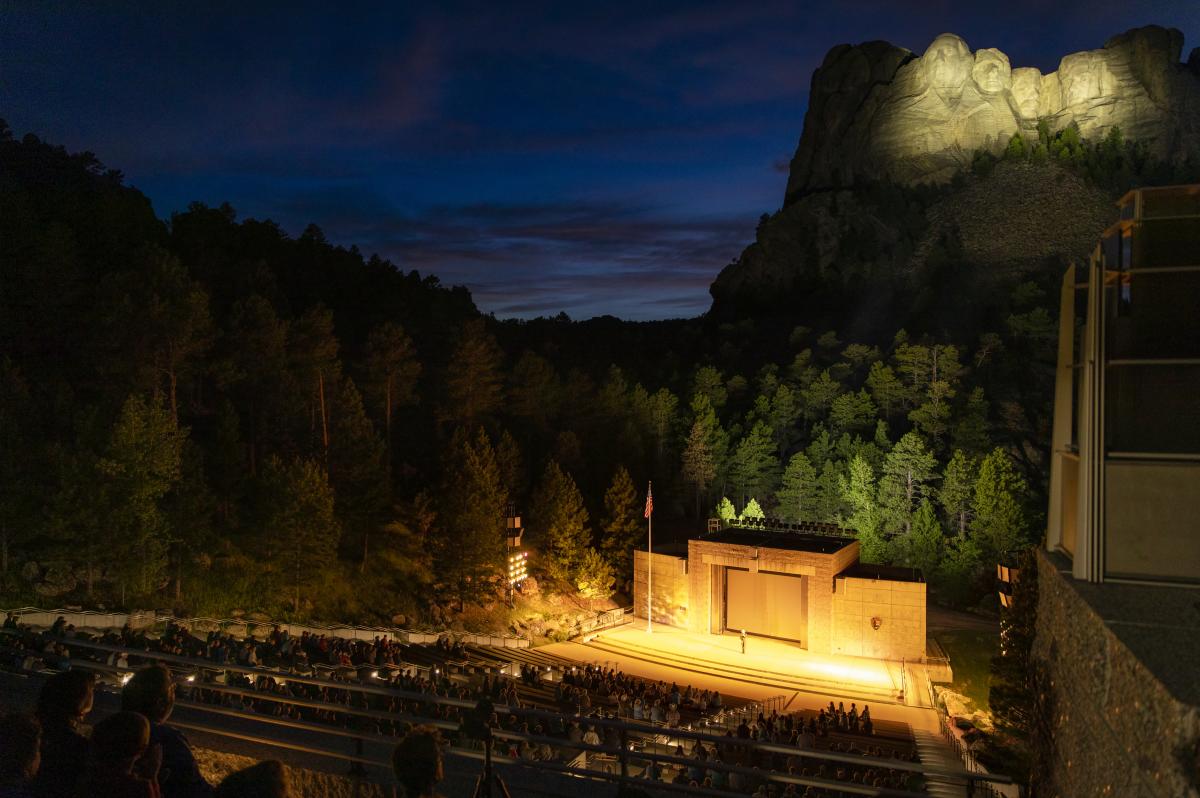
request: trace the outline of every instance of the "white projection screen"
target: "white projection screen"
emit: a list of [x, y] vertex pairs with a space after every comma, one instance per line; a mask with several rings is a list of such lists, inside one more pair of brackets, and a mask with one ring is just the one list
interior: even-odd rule
[[806, 577], [765, 572], [752, 573], [744, 569], [726, 568], [726, 628], [733, 631], [745, 630], [749, 633], [797, 641], [805, 646], [807, 641], [807, 620]]

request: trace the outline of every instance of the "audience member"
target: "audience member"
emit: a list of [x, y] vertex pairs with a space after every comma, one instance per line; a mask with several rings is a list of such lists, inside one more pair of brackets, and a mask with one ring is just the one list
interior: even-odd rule
[[38, 698], [36, 713], [42, 729], [41, 754], [42, 764], [34, 784], [34, 793], [40, 798], [67, 798], [73, 795], [78, 781], [88, 760], [89, 742], [79, 731], [80, 725], [92, 708], [95, 682], [94, 674], [83, 671], [73, 670], [52, 675], [43, 685]]
[[13, 714], [0, 718], [0, 798], [28, 798], [33, 795], [30, 786], [39, 769], [40, 757], [40, 728], [36, 721], [25, 715]]
[[175, 685], [168, 669], [160, 664], [140, 669], [124, 688], [122, 694], [122, 709], [142, 714], [150, 722], [150, 742], [162, 748], [163, 777], [160, 781], [163, 798], [204, 798], [213, 795], [213, 790], [200, 773], [186, 737], [178, 730], [164, 725], [174, 706]]
[[128, 711], [122, 711], [108, 717], [95, 726], [92, 739], [92, 758], [77, 795], [81, 798], [162, 798], [158, 783], [162, 761], [162, 749], [159, 745], [150, 746], [151, 725], [144, 715]]
[[441, 748], [441, 739], [436, 729], [426, 726], [418, 726], [408, 733], [395, 748], [392, 759], [393, 768], [398, 781], [405, 793], [405, 798], [436, 798], [435, 786], [443, 779], [443, 768]]
[[279, 760], [267, 760], [232, 774], [224, 779], [217, 788], [215, 794], [218, 798], [291, 798], [292, 792], [288, 772]]

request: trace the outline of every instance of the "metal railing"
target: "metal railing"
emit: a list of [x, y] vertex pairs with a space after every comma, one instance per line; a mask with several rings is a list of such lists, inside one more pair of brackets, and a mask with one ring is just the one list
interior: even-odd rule
[[572, 638], [614, 627], [626, 622], [627, 617], [632, 617], [633, 607], [627, 608], [616, 608], [601, 612], [576, 624], [571, 634]]
[[[798, 776], [712, 759], [698, 765], [695, 758], [677, 755], [678, 747], [703, 743], [723, 751], [796, 757], [806, 762], [875, 769], [960, 781], [971, 788], [986, 788], [987, 782], [1007, 782], [1007, 778], [968, 770], [948, 770], [897, 759], [879, 758], [729, 737], [695, 729], [668, 729], [644, 722], [574, 715], [526, 707], [495, 705], [495, 712], [537, 722], [581, 721], [616, 737], [620, 744], [593, 744], [512, 729], [495, 728], [492, 733], [497, 740], [550, 746], [554, 751], [583, 751], [598, 768], [493, 754], [496, 764], [601, 781], [649, 786], [647, 781], [634, 775], [635, 768], [644, 774], [652, 763], [721, 772], [785, 785], [812, 786], [845, 795], [890, 796], [897, 798], [918, 798], [922, 793], [809, 776]], [[393, 736], [259, 713], [195, 700], [199, 691], [324, 710], [344, 718], [368, 722], [408, 721], [434, 726], [455, 735], [461, 729], [459, 723], [405, 711], [389, 712], [256, 690], [202, 679], [203, 674], [227, 673], [313, 685], [364, 696], [388, 697], [423, 707], [446, 707], [471, 712], [478, 706], [474, 701], [401, 690], [392, 687], [303, 676], [264, 668], [214, 664], [209, 661], [66, 638], [60, 642], [73, 653], [79, 649], [126, 656], [132, 669], [134, 660], [165, 663], [184, 677], [181, 707], [216, 718], [211, 722], [174, 722], [180, 728], [348, 763], [388, 769], [387, 757], [368, 755], [363, 745], [389, 746], [398, 739]], [[447, 750], [452, 756], [480, 761], [485, 756], [482, 744], [461, 738]], [[690, 794], [729, 798], [730, 791], [667, 783], [653, 782], [654, 789], [685, 791]], [[73, 657], [69, 665], [113, 675], [129, 671], [100, 661]], [[319, 735], [318, 744], [302, 743], [280, 737], [284, 729]], [[229, 728], [228, 719], [267, 727], [258, 733]], [[579, 794], [564, 785], [564, 796]]]
[[420, 644], [432, 643], [444, 638], [462, 643], [507, 648], [529, 648], [530, 640], [520, 637], [464, 633], [448, 631], [427, 632], [390, 627], [343, 625], [304, 624], [262, 619], [197, 617], [177, 618], [169, 614], [152, 611], [112, 612], [62, 608], [50, 610], [33, 607], [22, 607], [0, 612], [16, 614], [22, 623], [49, 628], [60, 615], [69, 623], [80, 628], [118, 629], [126, 625], [138, 631], [165, 628], [168, 623], [174, 623], [195, 631], [219, 630], [250, 637], [266, 637], [276, 626], [298, 638], [303, 632], [337, 638], [366, 641], [385, 636], [396, 641]]
[[[935, 708], [939, 722], [939, 728], [943, 740], [955, 750], [968, 772], [983, 775], [992, 775], [984, 766], [980, 764], [969, 747], [964, 744], [960, 736], [954, 733], [946, 713], [938, 708], [935, 700]], [[1005, 794], [994, 787], [993, 782], [997, 784], [1012, 784], [1011, 779], [1003, 778], [994, 778], [968, 781], [968, 796], [978, 795], [984, 798], [1006, 798]]]

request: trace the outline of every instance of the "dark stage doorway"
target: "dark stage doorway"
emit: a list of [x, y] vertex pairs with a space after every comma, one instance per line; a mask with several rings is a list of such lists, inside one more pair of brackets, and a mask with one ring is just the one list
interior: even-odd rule
[[807, 647], [808, 627], [808, 604], [807, 599], [808, 577], [763, 571], [753, 573], [747, 570], [729, 567], [726, 571], [724, 603], [725, 630], [739, 633], [743, 628], [747, 633], [798, 642], [802, 647]]

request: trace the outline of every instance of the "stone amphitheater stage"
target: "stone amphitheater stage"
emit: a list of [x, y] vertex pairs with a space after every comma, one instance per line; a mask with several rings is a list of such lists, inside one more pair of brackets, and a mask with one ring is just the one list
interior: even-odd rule
[[[787, 642], [749, 636], [745, 655], [741, 653], [739, 636], [728, 634], [723, 636], [703, 635], [656, 623], [649, 633], [643, 620], [634, 622], [575, 642], [551, 644], [537, 650], [578, 662], [613, 667], [631, 675], [712, 690], [755, 701], [784, 696], [783, 708], [790, 712], [825, 707], [830, 701], [870, 705], [874, 719], [906, 723], [913, 729], [938, 730], [937, 718], [925, 690], [921, 666], [839, 655], [816, 655]], [[906, 687], [904, 697], [900, 697], [901, 686]]]

